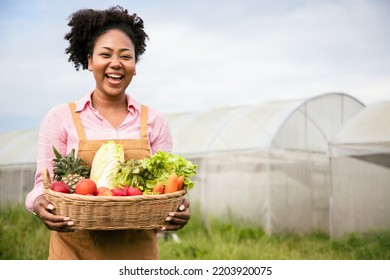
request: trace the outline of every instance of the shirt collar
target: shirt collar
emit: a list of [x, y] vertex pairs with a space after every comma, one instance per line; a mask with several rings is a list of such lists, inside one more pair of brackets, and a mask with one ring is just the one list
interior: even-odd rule
[[[92, 92], [84, 96], [78, 101], [76, 103], [76, 107], [75, 111], [78, 112], [82, 111], [88, 106], [89, 106], [91, 110], [96, 110], [92, 107], [91, 103], [92, 105], [91, 97], [93, 93], [93, 90]], [[127, 98], [128, 109], [131, 114], [134, 114], [136, 110], [137, 111], [140, 112], [141, 110], [141, 104], [132, 98], [131, 97], [130, 95], [126, 94]]]
[[136, 110], [137, 111], [140, 112], [141, 110], [141, 104], [132, 98], [131, 97], [131, 96], [127, 94], [127, 99], [128, 109], [131, 114], [134, 114]]
[[91, 96], [93, 92], [92, 92], [87, 95], [83, 96], [80, 100], [76, 102], [76, 106], [75, 110], [76, 112], [80, 112], [85, 109], [87, 105], [91, 107], [92, 109], [92, 106], [90, 106], [91, 102]]

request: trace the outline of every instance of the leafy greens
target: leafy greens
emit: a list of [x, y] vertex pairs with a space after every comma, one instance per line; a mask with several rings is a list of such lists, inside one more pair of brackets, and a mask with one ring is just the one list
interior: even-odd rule
[[161, 182], [165, 185], [170, 174], [175, 173], [179, 176], [185, 177], [184, 184], [189, 189], [193, 189], [194, 183], [191, 179], [196, 173], [197, 169], [197, 165], [194, 164], [180, 155], [162, 151], [157, 151], [156, 153], [147, 158], [140, 160], [130, 160], [122, 164], [113, 182], [117, 185], [124, 185], [137, 187], [147, 193], [152, 191], [157, 182]]

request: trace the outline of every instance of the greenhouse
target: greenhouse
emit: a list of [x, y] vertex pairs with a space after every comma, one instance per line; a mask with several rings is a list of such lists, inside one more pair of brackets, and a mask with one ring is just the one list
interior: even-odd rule
[[344, 123], [364, 107], [362, 103], [350, 96], [338, 94], [326, 94], [307, 99], [269, 102], [251, 105], [217, 109], [169, 116], [174, 138], [174, 152], [183, 154], [198, 164], [199, 170], [196, 179], [196, 187], [189, 193], [192, 203], [199, 206], [206, 220], [210, 218], [229, 219], [262, 226], [267, 233], [274, 233], [287, 231], [306, 232], [319, 229], [329, 233], [329, 203], [331, 192], [330, 169], [328, 153], [328, 140], [341, 128]]
[[[305, 99], [270, 101], [256, 104], [219, 108], [195, 112], [168, 114], [174, 141], [173, 153], [181, 154], [198, 165], [198, 172], [194, 179], [196, 186], [187, 193], [191, 200], [192, 209], [200, 210], [205, 220], [216, 218], [223, 220], [232, 219], [237, 222], [260, 226], [268, 233], [276, 233], [289, 231], [301, 233], [319, 230], [330, 232], [330, 201], [332, 201], [331, 171], [328, 142], [342, 127], [348, 121], [365, 107], [362, 103], [349, 95], [341, 93], [328, 93]], [[3, 206], [8, 201], [23, 202], [26, 194], [32, 187], [34, 177], [37, 140], [37, 130], [0, 133], [0, 202]]]
[[376, 103], [366, 107], [347, 123], [339, 133], [330, 141], [332, 176], [331, 226], [331, 236], [339, 237], [349, 232], [366, 232], [372, 230], [390, 230], [390, 122], [390, 101]]
[[0, 152], [0, 206], [4, 206], [11, 202], [23, 203], [26, 195], [31, 189], [33, 185], [36, 165], [35, 162], [37, 154], [38, 130], [24, 130], [5, 133], [0, 133], [0, 141], [1, 145]]

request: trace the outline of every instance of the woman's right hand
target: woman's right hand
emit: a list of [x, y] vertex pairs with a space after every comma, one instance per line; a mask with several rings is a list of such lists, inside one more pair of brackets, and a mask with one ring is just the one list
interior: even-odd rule
[[54, 207], [48, 200], [47, 202], [46, 198], [42, 195], [35, 199], [33, 208], [33, 212], [45, 225], [49, 230], [64, 232], [75, 231], [70, 227], [75, 224], [70, 219], [69, 217], [59, 216], [52, 213]]

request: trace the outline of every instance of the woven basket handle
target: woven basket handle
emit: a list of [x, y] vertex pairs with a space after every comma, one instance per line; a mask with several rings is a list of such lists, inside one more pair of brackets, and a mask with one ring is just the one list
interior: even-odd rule
[[50, 174], [47, 168], [45, 168], [42, 170], [43, 180], [44, 188], [46, 188], [46, 189], [50, 188], [51, 184]]

